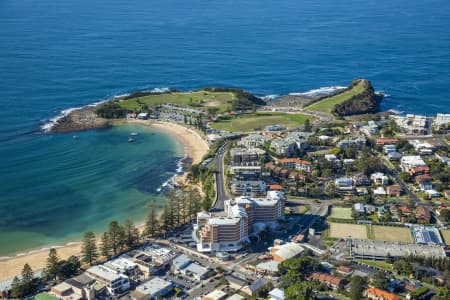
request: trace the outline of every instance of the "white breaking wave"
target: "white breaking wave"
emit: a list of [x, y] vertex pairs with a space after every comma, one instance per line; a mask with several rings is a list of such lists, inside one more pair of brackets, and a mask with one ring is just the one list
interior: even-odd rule
[[273, 95], [268, 95], [261, 97], [261, 99], [266, 100], [273, 100], [278, 98], [279, 97], [281, 96], [277, 94], [271, 94]]
[[348, 87], [342, 86], [331, 86], [327, 87], [323, 87], [316, 89], [314, 89], [304, 92], [289, 93], [289, 95], [298, 96], [307, 96], [311, 97], [316, 96], [323, 96], [328, 95], [347, 88]]

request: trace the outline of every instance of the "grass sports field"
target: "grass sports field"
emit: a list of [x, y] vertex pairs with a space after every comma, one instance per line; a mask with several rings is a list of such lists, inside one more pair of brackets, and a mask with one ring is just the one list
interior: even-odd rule
[[129, 110], [136, 111], [140, 111], [143, 105], [150, 107], [162, 104], [169, 103], [181, 106], [200, 107], [217, 107], [221, 113], [223, 112], [231, 110], [232, 102], [237, 99], [233, 92], [221, 92], [199, 91], [193, 92], [178, 92], [163, 94], [148, 95], [119, 102], [119, 105]]
[[335, 106], [336, 105], [344, 102], [354, 96], [361, 93], [365, 89], [365, 85], [364, 81], [360, 81], [359, 83], [355, 85], [352, 89], [339, 94], [334, 96], [329, 97], [314, 103], [305, 108], [309, 110], [316, 111], [331, 114]]
[[341, 219], [352, 219], [351, 215], [352, 211], [352, 209], [350, 208], [337, 207], [333, 207], [331, 211], [330, 217], [332, 218]]
[[314, 118], [308, 115], [300, 114], [267, 113], [255, 113], [257, 114], [242, 115], [232, 119], [228, 120], [222, 120], [213, 123], [209, 125], [214, 128], [219, 130], [223, 130], [233, 132], [248, 132], [260, 130], [267, 126], [272, 125], [281, 125], [287, 128], [294, 128], [305, 123], [306, 120], [310, 118], [311, 122]]
[[352, 235], [352, 238], [361, 239], [367, 239], [367, 232], [366, 225], [353, 224], [349, 224], [335, 223], [332, 222], [328, 224], [330, 225], [329, 235], [330, 237], [339, 238], [347, 238]]
[[450, 230], [442, 230], [440, 231], [445, 243], [448, 245], [450, 245]]
[[373, 227], [372, 225], [373, 236], [374, 240], [378, 240], [394, 242], [399, 242], [412, 243], [413, 241], [411, 235], [410, 229], [405, 227], [400, 227], [380, 226], [374, 225]]

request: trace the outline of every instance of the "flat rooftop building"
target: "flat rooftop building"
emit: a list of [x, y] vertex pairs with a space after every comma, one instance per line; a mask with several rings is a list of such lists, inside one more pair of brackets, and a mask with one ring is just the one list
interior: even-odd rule
[[173, 288], [173, 283], [165, 280], [159, 277], [155, 277], [149, 281], [142, 284], [136, 287], [135, 291], [132, 292], [132, 298], [138, 300], [145, 300], [156, 299], [159, 295], [164, 296], [171, 292]]
[[419, 255], [429, 257], [445, 257], [446, 253], [441, 246], [433, 245], [409, 244], [405, 243], [380, 241], [364, 240], [352, 239], [349, 243], [350, 253], [353, 258], [362, 259], [384, 260], [388, 255], [392, 257], [401, 257], [411, 255]]

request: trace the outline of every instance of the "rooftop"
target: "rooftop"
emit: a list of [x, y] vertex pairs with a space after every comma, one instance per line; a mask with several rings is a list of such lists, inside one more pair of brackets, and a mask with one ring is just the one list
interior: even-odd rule
[[136, 287], [136, 291], [137, 291], [145, 295], [153, 295], [163, 290], [170, 288], [172, 285], [172, 283], [163, 279], [159, 277], [155, 277], [149, 281], [142, 284]]

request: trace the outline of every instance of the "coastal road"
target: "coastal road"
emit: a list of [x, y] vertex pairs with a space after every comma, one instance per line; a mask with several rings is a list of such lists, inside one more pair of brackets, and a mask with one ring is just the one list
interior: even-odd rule
[[215, 176], [216, 178], [216, 198], [213, 206], [213, 210], [219, 211], [224, 209], [224, 202], [227, 198], [225, 190], [224, 167], [224, 158], [227, 148], [228, 143], [223, 144], [218, 150], [214, 159], [214, 161], [217, 167], [217, 171]]

